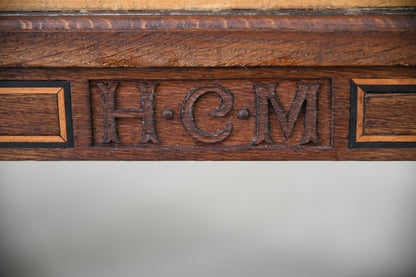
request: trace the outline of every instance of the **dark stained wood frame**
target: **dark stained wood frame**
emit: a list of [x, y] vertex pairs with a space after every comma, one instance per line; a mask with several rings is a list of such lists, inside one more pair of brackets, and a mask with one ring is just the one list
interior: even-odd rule
[[71, 108], [70, 84], [66, 81], [44, 81], [0, 81], [0, 97], [3, 95], [20, 95], [35, 94], [40, 96], [45, 95], [55, 95], [56, 97], [57, 112], [59, 128], [59, 135], [0, 135], [0, 148], [28, 147], [39, 148], [60, 148], [73, 147], [72, 113]]
[[[0, 15], [0, 79], [17, 81], [38, 80], [69, 80], [72, 92], [74, 138], [73, 149], [7, 148], [0, 149], [0, 158], [10, 160], [30, 159], [51, 160], [326, 160], [416, 160], [416, 150], [411, 143], [415, 138], [406, 137], [407, 142], [384, 142], [399, 148], [389, 148], [379, 142], [362, 142], [365, 138], [352, 131], [361, 121], [359, 114], [360, 106], [350, 105], [350, 80], [368, 79], [399, 80], [410, 83], [416, 80], [416, 8], [391, 10], [288, 11], [267, 12], [249, 11], [212, 13], [180, 13], [158, 12], [148, 13], [130, 12], [120, 13], [102, 12], [86, 14], [78, 13], [31, 13], [11, 14], [4, 13]], [[309, 78], [329, 78], [331, 82], [332, 107], [325, 112], [333, 115], [331, 131], [332, 138], [330, 147], [279, 147], [263, 145], [259, 147], [222, 148], [215, 145], [198, 145], [189, 148], [157, 146], [130, 147], [95, 147], [92, 142], [90, 81], [103, 80], [122, 82], [129, 80], [159, 81], [170, 80], [202, 80], [213, 81], [225, 79], [260, 80], [286, 79], [295, 81]], [[371, 143], [378, 149], [353, 148]], [[178, 115], [178, 111], [168, 110], [167, 114]]]
[[388, 92], [390, 93], [399, 91], [402, 92], [416, 92], [416, 79], [353, 79], [351, 82], [351, 107], [350, 142], [350, 148], [360, 148], [365, 147], [370, 148], [391, 147], [395, 148], [402, 147], [416, 147], [416, 135], [364, 135], [364, 125], [365, 107], [364, 103], [366, 91], [379, 92]]
[[208, 15], [132, 13], [120, 14], [103, 13], [82, 15], [76, 13], [70, 14], [43, 13], [11, 15], [7, 13], [0, 17], [0, 41], [2, 45], [2, 53], [0, 57], [0, 66], [7, 67], [174, 67], [283, 66], [365, 66], [416, 65], [416, 37], [416, 9], [407, 9], [398, 13], [384, 11], [371, 13], [355, 12], [347, 12], [292, 14], [255, 14], [255, 13]]

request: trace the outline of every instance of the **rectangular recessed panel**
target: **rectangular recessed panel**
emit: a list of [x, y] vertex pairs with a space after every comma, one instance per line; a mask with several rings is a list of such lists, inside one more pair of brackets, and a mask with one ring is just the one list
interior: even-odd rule
[[373, 147], [416, 147], [416, 79], [354, 79], [351, 83], [351, 95], [350, 136], [350, 148]]
[[13, 90], [7, 89], [0, 89], [0, 136], [10, 135], [31, 136], [42, 136], [40, 135], [58, 136], [60, 132], [59, 123], [58, 107], [57, 94], [43, 94], [41, 88], [37, 94], [24, 94], [14, 93]]
[[0, 147], [67, 147], [73, 144], [72, 139], [72, 124], [70, 104], [69, 83], [64, 81], [0, 81]]
[[365, 103], [364, 126], [363, 134], [371, 136], [374, 135], [399, 136], [408, 135], [416, 135], [416, 93], [393, 93], [367, 93], [365, 97]]
[[229, 148], [274, 148], [291, 147], [314, 148], [331, 147], [331, 84], [329, 79], [216, 79], [216, 80], [117, 80], [90, 81], [90, 86], [94, 145], [116, 148], [124, 147], [135, 148], [151, 147], [156, 148], [181, 148], [204, 147]]

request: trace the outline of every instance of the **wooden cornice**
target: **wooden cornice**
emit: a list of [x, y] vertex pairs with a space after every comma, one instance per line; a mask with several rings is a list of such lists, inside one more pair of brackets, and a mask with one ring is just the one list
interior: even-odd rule
[[392, 10], [279, 11], [269, 12], [248, 11], [211, 13], [205, 12], [174, 12], [14, 13], [0, 13], [0, 158], [8, 160], [34, 159], [45, 160], [416, 160], [416, 17], [415, 8]]
[[374, 13], [369, 15], [355, 14], [350, 15], [312, 14], [295, 15], [267, 14], [184, 15], [176, 14], [170, 15], [128, 14], [92, 14], [88, 15], [70, 14], [58, 15], [45, 13], [34, 16], [30, 14], [16, 15], [5, 14], [0, 17], [0, 35], [2, 50], [0, 57], [0, 66], [39, 67], [175, 67], [286, 66], [351, 66], [416, 65], [416, 17], [413, 9], [399, 14]]

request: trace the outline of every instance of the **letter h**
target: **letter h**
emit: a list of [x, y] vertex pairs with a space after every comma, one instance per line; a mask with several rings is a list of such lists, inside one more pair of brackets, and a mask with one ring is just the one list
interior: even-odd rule
[[119, 82], [101, 82], [97, 84], [103, 101], [104, 117], [104, 135], [101, 143], [121, 143], [118, 135], [116, 118], [140, 118], [143, 127], [142, 130], [142, 136], [139, 143], [149, 143], [147, 142], [159, 143], [155, 130], [154, 109], [154, 96], [157, 83], [150, 82], [144, 83], [138, 82], [137, 86], [141, 94], [141, 109], [116, 109], [116, 92], [119, 86]]

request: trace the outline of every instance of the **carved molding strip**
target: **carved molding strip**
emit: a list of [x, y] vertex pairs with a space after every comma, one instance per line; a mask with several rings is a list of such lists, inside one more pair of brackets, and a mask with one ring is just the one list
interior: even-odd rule
[[7, 67], [133, 67], [205, 67], [258, 66], [367, 66], [416, 65], [416, 20], [414, 8], [396, 14], [379, 11], [369, 15], [358, 12], [350, 14], [335, 13], [290, 15], [290, 13], [277, 15], [264, 13], [254, 14], [209, 15], [129, 14], [67, 14], [63, 15], [46, 13], [40, 14], [23, 13], [18, 15], [0, 14], [0, 42], [2, 50], [0, 57], [0, 66]]
[[[113, 14], [109, 13], [95, 15], [94, 13], [85, 15], [67, 13], [66, 17], [48, 14], [42, 14], [20, 13], [27, 16], [13, 16], [9, 14], [0, 18], [0, 31], [52, 32], [73, 31], [176, 31], [226, 31], [230, 32], [241, 31], [285, 31], [308, 32], [341, 32], [350, 31], [369, 32], [373, 31], [396, 32], [405, 31], [416, 28], [416, 19], [414, 15], [404, 14], [392, 14], [386, 15], [384, 11], [379, 11], [377, 15], [354, 14], [352, 19], [344, 15], [323, 16], [315, 13], [308, 14], [288, 15], [289, 11], [285, 14], [255, 14], [207, 15], [153, 15], [149, 14], [121, 13]], [[415, 13], [409, 9], [407, 13]]]

